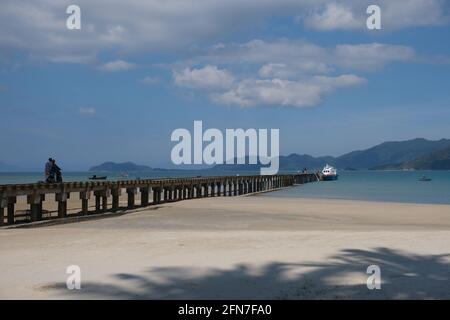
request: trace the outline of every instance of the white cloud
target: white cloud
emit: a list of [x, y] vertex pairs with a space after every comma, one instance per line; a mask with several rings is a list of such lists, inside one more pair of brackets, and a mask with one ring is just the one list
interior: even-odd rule
[[264, 63], [288, 63], [299, 62], [321, 60], [325, 59], [326, 51], [321, 47], [302, 40], [294, 40], [282, 39], [271, 41], [266, 41], [259, 39], [256, 39], [240, 44], [231, 43], [226, 45], [216, 46], [209, 48], [198, 56], [199, 61], [208, 61], [213, 63], [228, 64], [240, 64], [251, 63], [255, 64]]
[[181, 71], [174, 71], [173, 74], [174, 80], [177, 85], [190, 88], [210, 90], [221, 89], [225, 89], [230, 87], [233, 83], [234, 79], [230, 72], [226, 70], [217, 68], [217, 66], [208, 65], [204, 67], [199, 69], [194, 69], [186, 68]]
[[383, 29], [396, 29], [412, 27], [416, 27], [437, 26], [447, 24], [449, 23], [448, 0], [405, 0], [401, 1], [383, 0], [379, 2], [382, 10]]
[[352, 69], [365, 70], [376, 70], [383, 67], [389, 63], [401, 61], [402, 62], [412, 61], [417, 59], [414, 48], [404, 46], [375, 43], [368, 44], [348, 45], [337, 45], [334, 53], [336, 64], [341, 67]]
[[293, 78], [307, 74], [322, 74], [330, 72], [338, 68], [347, 68], [364, 71], [378, 69], [392, 62], [406, 62], [414, 60], [416, 56], [413, 48], [405, 46], [375, 43], [345, 45], [338, 45], [334, 47], [322, 47], [306, 41], [298, 40], [281, 39], [272, 41], [254, 40], [241, 44], [223, 44], [219, 47], [212, 47], [186, 63], [206, 63], [227, 65], [237, 65], [246, 64], [259, 65], [259, 76], [266, 77]]
[[353, 12], [351, 8], [342, 4], [336, 3], [329, 3], [324, 7], [318, 10], [313, 11], [310, 15], [306, 16], [305, 21], [306, 26], [315, 29], [323, 31], [336, 30], [342, 29], [345, 30], [354, 29], [358, 28], [363, 29], [364, 27], [364, 22], [360, 19], [356, 19]]
[[82, 107], [80, 108], [79, 109], [79, 113], [82, 115], [92, 115], [96, 114], [96, 112], [95, 108], [90, 108], [90, 107], [88, 108]]
[[212, 95], [212, 99], [218, 103], [233, 105], [237, 105], [242, 107], [259, 106], [272, 106], [295, 107], [301, 108], [314, 106], [322, 102], [325, 95], [332, 92], [338, 88], [351, 87], [365, 83], [364, 79], [354, 75], [342, 75], [337, 77], [318, 76], [300, 81], [293, 81], [277, 79], [268, 80], [246, 79], [240, 82], [230, 90], [224, 93]]
[[319, 3], [305, 14], [301, 14], [296, 18], [310, 28], [321, 31], [346, 30], [355, 30], [366, 31], [366, 22], [367, 17], [366, 10], [369, 5], [375, 4], [380, 6], [382, 15], [382, 30], [393, 30], [412, 27], [437, 26], [450, 23], [445, 0], [379, 0], [375, 2], [371, 0], [337, 0], [324, 4]]
[[[184, 0], [129, 0], [78, 0], [82, 15], [82, 30], [67, 30], [65, 23], [67, 16], [65, 9], [71, 2], [58, 0], [2, 0], [0, 15], [1, 26], [0, 31], [0, 49], [12, 55], [18, 50], [37, 59], [43, 59], [56, 62], [93, 63], [101, 52], [140, 53], [151, 53], [157, 51], [177, 49], [183, 50], [194, 45], [204, 45], [218, 38], [236, 33], [254, 26], [264, 20], [274, 16], [299, 16], [308, 26], [321, 30], [330, 30], [348, 28], [365, 30], [366, 9], [371, 0], [337, 0], [333, 2], [322, 0], [209, 0], [188, 1]], [[383, 28], [388, 30], [407, 27], [440, 25], [448, 22], [446, 9], [446, 0], [377, 0], [382, 9]]]
[[136, 65], [122, 60], [116, 60], [104, 64], [99, 67], [100, 70], [108, 72], [127, 71], [136, 68]]
[[265, 78], [282, 78], [287, 79], [296, 78], [305, 74], [314, 73], [326, 73], [332, 70], [330, 68], [326, 63], [313, 61], [290, 61], [286, 63], [266, 63], [259, 69], [258, 73], [260, 77]]
[[[176, 85], [194, 89], [206, 89], [212, 91], [209, 95], [213, 102], [228, 105], [237, 105], [242, 107], [261, 106], [308, 107], [319, 105], [327, 95], [341, 88], [353, 87], [365, 83], [365, 79], [356, 75], [347, 73], [355, 70], [363, 72], [377, 71], [390, 63], [397, 62], [408, 62], [417, 60], [414, 49], [409, 47], [376, 43], [353, 45], [339, 45], [332, 47], [321, 47], [305, 41], [282, 39], [269, 42], [261, 40], [254, 40], [241, 44], [222, 44], [211, 47], [192, 59], [175, 65], [184, 71], [174, 73], [174, 80]], [[197, 65], [206, 64], [204, 68], [179, 67], [183, 65]], [[215, 64], [224, 66], [228, 69], [219, 69]]]
[[261, 77], [266, 78], [276, 77], [283, 78], [287, 78], [291, 76], [291, 70], [287, 69], [287, 68], [286, 64], [282, 63], [266, 63], [268, 64], [264, 64], [259, 70], [258, 73]]

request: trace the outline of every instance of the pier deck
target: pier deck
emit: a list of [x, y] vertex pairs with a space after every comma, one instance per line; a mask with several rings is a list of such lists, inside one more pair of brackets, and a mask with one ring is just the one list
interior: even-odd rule
[[[65, 218], [69, 216], [85, 216], [93, 213], [98, 214], [109, 212], [116, 212], [121, 209], [133, 209], [138, 206], [143, 207], [163, 203], [204, 197], [227, 196], [235, 196], [267, 191], [294, 185], [316, 181], [320, 178], [314, 173], [304, 173], [300, 174], [285, 174], [266, 176], [230, 176], [164, 179], [146, 179], [115, 181], [96, 181], [80, 182], [17, 184], [0, 185], [0, 225], [13, 225], [19, 221], [18, 217], [23, 217], [16, 208], [18, 197], [26, 197], [28, 208], [25, 212], [25, 219], [20, 219], [20, 222], [32, 222], [55, 218], [43, 216], [44, 209], [43, 203], [48, 195], [53, 195], [57, 204], [57, 218]], [[74, 213], [68, 213], [67, 201], [76, 193], [81, 203], [81, 211]], [[122, 194], [127, 198], [126, 208], [120, 207], [119, 199]], [[95, 201], [95, 210], [90, 210], [89, 201], [92, 197]], [[136, 203], [138, 193], [140, 197], [140, 204]]]

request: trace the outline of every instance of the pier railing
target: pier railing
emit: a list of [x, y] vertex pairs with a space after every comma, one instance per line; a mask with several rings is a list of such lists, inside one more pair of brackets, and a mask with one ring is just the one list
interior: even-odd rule
[[[44, 183], [0, 185], [0, 225], [10, 225], [16, 223], [18, 216], [16, 206], [18, 197], [26, 198], [27, 209], [22, 211], [21, 217], [25, 215], [25, 221], [33, 222], [48, 219], [43, 217], [43, 203], [48, 195], [53, 195], [57, 204], [57, 217], [50, 217], [53, 219], [76, 215], [81, 216], [95, 213], [116, 212], [123, 209], [130, 209], [169, 202], [203, 197], [234, 196], [272, 190], [293, 185], [306, 183], [319, 180], [316, 174], [303, 173], [301, 174], [284, 174], [268, 176], [231, 176], [209, 177], [162, 179], [147, 179], [115, 181], [94, 181], [84, 182]], [[81, 211], [74, 213], [68, 214], [67, 202], [74, 194], [78, 194], [78, 199], [81, 203]], [[122, 195], [127, 197], [126, 206], [120, 207], [120, 199]], [[95, 207], [90, 211], [89, 200], [95, 200]], [[136, 196], [140, 192], [140, 203], [136, 204]], [[112, 203], [107, 200], [112, 198]]]

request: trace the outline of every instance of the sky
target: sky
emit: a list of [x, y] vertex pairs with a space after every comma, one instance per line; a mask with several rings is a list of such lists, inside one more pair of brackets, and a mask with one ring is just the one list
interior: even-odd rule
[[[174, 167], [169, 157], [174, 143], [170, 141], [171, 132], [179, 127], [193, 130], [193, 120], [202, 120], [204, 128], [280, 129], [280, 154], [339, 155], [386, 141], [397, 141], [422, 137], [430, 139], [450, 138], [450, 2], [443, 0], [272, 0], [176, 0], [162, 1], [80, 0], [76, 1], [46, 0], [2, 0], [0, 4], [0, 161], [27, 170], [40, 169], [49, 156], [55, 157], [64, 170], [83, 170], [106, 161], [130, 161], [155, 167]], [[81, 30], [71, 30], [66, 27], [67, 6], [77, 4], [81, 10]], [[381, 30], [368, 30], [366, 8], [372, 4], [381, 7]]]

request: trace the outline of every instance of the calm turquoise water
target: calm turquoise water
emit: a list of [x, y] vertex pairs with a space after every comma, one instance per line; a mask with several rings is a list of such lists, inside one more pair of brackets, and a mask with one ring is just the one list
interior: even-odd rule
[[[339, 171], [339, 180], [333, 181], [307, 184], [274, 192], [266, 193], [262, 196], [273, 197], [317, 198], [359, 200], [422, 203], [450, 204], [450, 171]], [[417, 180], [423, 175], [433, 179], [429, 182], [422, 182]]]

